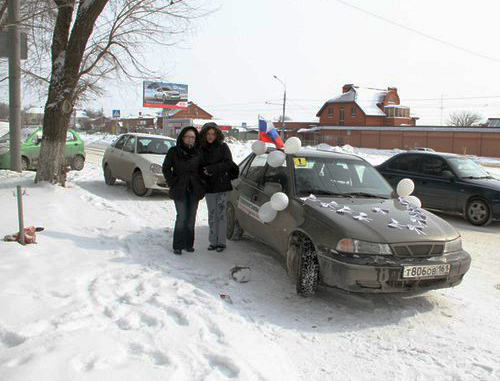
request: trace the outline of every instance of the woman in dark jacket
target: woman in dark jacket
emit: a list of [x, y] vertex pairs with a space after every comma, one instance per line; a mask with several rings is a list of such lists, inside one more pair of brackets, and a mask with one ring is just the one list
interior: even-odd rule
[[231, 167], [232, 161], [232, 157], [231, 152], [228, 146], [224, 141], [224, 136], [222, 132], [215, 123], [210, 122], [205, 124], [200, 133], [200, 144], [204, 169], [204, 173], [206, 176], [206, 202], [208, 211], [209, 227], [209, 243], [208, 250], [216, 250], [219, 252], [223, 251], [226, 247], [227, 221], [226, 216], [227, 194], [233, 189], [230, 181], [227, 172]]
[[205, 193], [203, 176], [203, 170], [199, 145], [199, 139], [198, 132], [195, 127], [189, 126], [182, 129], [177, 139], [177, 145], [169, 149], [165, 158], [162, 169], [165, 178], [169, 187], [169, 197], [174, 200], [177, 214], [174, 230], [173, 243], [173, 250], [175, 254], [180, 255], [183, 249], [189, 252], [193, 252], [195, 221], [199, 200], [203, 198]]

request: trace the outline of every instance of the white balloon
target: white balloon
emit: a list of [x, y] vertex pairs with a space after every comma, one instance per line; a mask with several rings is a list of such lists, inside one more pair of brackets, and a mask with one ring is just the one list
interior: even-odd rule
[[285, 193], [281, 192], [277, 192], [271, 196], [270, 202], [273, 209], [277, 211], [281, 211], [287, 208], [289, 201], [288, 197]]
[[277, 167], [281, 166], [284, 162], [286, 158], [286, 155], [281, 151], [277, 150], [272, 152], [268, 155], [267, 162], [271, 167]]
[[267, 223], [271, 222], [272, 221], [276, 218], [277, 212], [277, 211], [273, 209], [270, 202], [266, 202], [260, 207], [259, 212], [259, 217], [262, 222]]
[[412, 206], [419, 208], [421, 207], [421, 202], [419, 198], [415, 196], [411, 195], [406, 197], [405, 196], [405, 200], [409, 202]]
[[284, 149], [285, 153], [294, 154], [298, 152], [300, 150], [301, 146], [301, 140], [297, 137], [289, 137], [284, 144]]
[[266, 145], [263, 141], [257, 140], [252, 145], [252, 152], [253, 152], [257, 155], [261, 155], [265, 153], [266, 151]]
[[406, 178], [401, 180], [398, 184], [396, 189], [398, 196], [402, 197], [406, 197], [410, 195], [414, 190], [414, 182], [410, 179]]

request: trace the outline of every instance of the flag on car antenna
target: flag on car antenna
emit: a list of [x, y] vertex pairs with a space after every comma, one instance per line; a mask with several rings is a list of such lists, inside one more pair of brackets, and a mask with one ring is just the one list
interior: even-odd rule
[[279, 135], [272, 122], [267, 120], [263, 117], [259, 115], [258, 117], [259, 127], [259, 140], [266, 142], [273, 143], [278, 149], [283, 148], [284, 144]]

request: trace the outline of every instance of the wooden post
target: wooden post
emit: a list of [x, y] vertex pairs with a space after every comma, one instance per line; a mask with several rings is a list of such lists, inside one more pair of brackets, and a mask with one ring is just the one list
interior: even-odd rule
[[18, 185], [17, 188], [17, 194], [18, 210], [19, 228], [20, 244], [25, 245], [24, 224], [23, 208], [22, 193], [22, 187]]

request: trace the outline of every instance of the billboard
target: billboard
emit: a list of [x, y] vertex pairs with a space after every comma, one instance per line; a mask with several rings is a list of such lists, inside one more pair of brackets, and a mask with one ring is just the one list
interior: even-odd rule
[[153, 81], [143, 81], [143, 107], [178, 109], [184, 109], [187, 107], [188, 99], [188, 85], [165, 82]]

